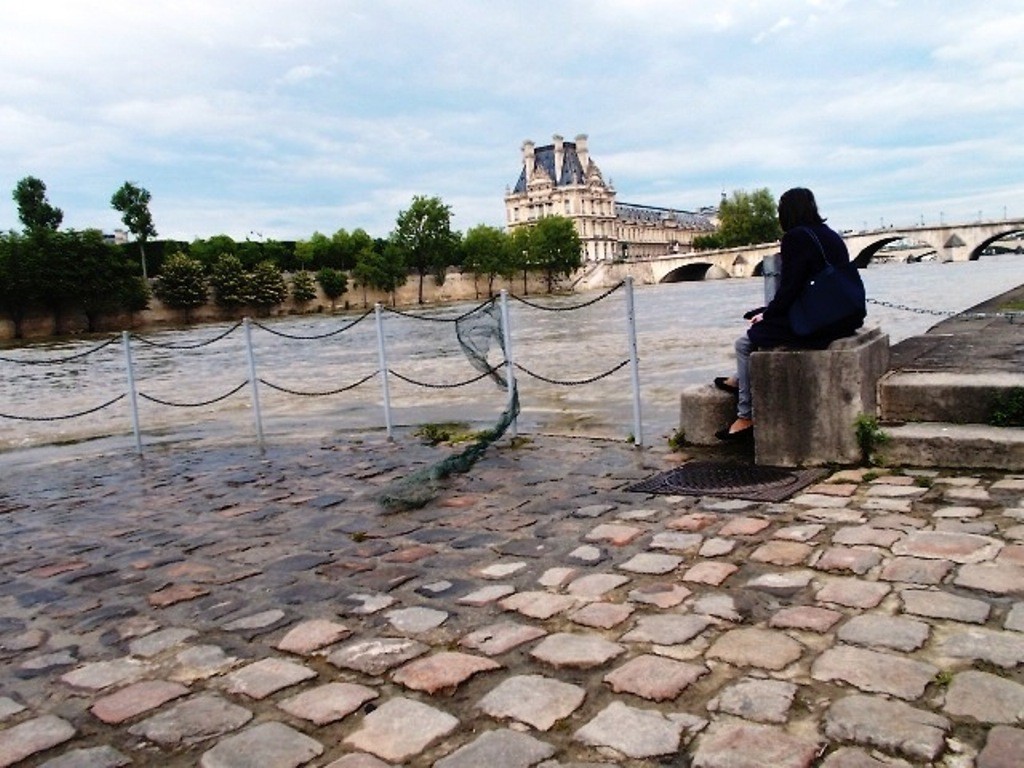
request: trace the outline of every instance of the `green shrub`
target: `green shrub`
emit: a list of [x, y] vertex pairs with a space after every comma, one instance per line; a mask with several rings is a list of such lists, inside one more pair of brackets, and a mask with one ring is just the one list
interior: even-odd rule
[[262, 261], [256, 265], [252, 272], [248, 274], [250, 302], [264, 314], [268, 313], [271, 308], [280, 304], [287, 298], [288, 290], [283, 276], [277, 265], [269, 261]]
[[1015, 427], [1024, 426], [1024, 387], [1014, 387], [1000, 393], [995, 399], [989, 421], [991, 425], [1001, 427]]
[[670, 450], [674, 452], [680, 452], [686, 444], [686, 439], [684, 430], [680, 429], [669, 437], [667, 443]]
[[320, 285], [326, 296], [331, 302], [332, 311], [335, 308], [336, 300], [348, 290], [348, 279], [346, 274], [339, 270], [329, 267], [325, 267], [317, 273], [317, 281]]
[[430, 423], [422, 425], [414, 431], [414, 435], [422, 438], [428, 445], [437, 445], [443, 443], [455, 444], [477, 439], [484, 433], [471, 431], [468, 424], [456, 422], [444, 422], [442, 423]]
[[221, 254], [214, 265], [210, 279], [210, 284], [213, 289], [215, 302], [218, 306], [233, 309], [249, 304], [252, 299], [249, 276], [238, 257], [230, 254]]
[[202, 264], [179, 251], [172, 254], [165, 259], [160, 276], [156, 282], [154, 293], [164, 304], [174, 309], [184, 310], [187, 316], [189, 311], [206, 303], [207, 299], [207, 281]]
[[889, 439], [888, 435], [879, 427], [877, 419], [866, 414], [862, 414], [857, 417], [854, 425], [856, 433], [856, 438], [862, 454], [862, 462], [867, 465], [872, 465], [874, 461], [874, 455], [877, 448]]
[[291, 281], [292, 297], [297, 304], [301, 305], [313, 300], [316, 296], [316, 290], [314, 278], [312, 274], [306, 271], [300, 271], [293, 275]]

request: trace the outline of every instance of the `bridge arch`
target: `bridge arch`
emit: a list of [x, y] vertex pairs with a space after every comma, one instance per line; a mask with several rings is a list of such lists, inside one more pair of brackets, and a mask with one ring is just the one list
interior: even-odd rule
[[[969, 256], [969, 261], [977, 261], [983, 254], [983, 253], [992, 243], [1005, 238], [1011, 235], [1016, 235], [1024, 233], [1024, 229], [1019, 228], [1012, 228], [1006, 231], [1000, 232], [981, 241], [971, 252]], [[1016, 249], [1017, 253], [1024, 252], [1024, 240], [1021, 240]]]
[[883, 237], [870, 243], [859, 251], [856, 255], [851, 254], [851, 260], [856, 267], [861, 269], [865, 268], [879, 251], [888, 244], [904, 239], [895, 235], [889, 237]]
[[961, 223], [881, 229], [876, 231], [848, 232], [843, 234], [853, 261], [860, 267], [865, 267], [884, 245], [899, 240], [912, 240], [934, 250], [940, 261], [960, 261], [977, 260], [994, 241], [1024, 231], [1024, 219], [1011, 219]]
[[[844, 232], [843, 236], [854, 264], [860, 268], [865, 268], [884, 246], [897, 241], [913, 242], [913, 260], [917, 260], [926, 253], [933, 252], [939, 261], [963, 261], [977, 259], [996, 241], [1024, 231], [1024, 218], [962, 224], [941, 224], [937, 226], [916, 226], [898, 229], [891, 227], [874, 231]], [[626, 263], [649, 283], [697, 281], [717, 276], [747, 277], [764, 275], [764, 259], [779, 253], [780, 244], [776, 241], [752, 246], [667, 254]], [[713, 276], [707, 273], [712, 267], [717, 267]], [[1024, 238], [1020, 242], [1024, 250]]]
[[700, 281], [704, 280], [709, 270], [716, 265], [712, 262], [693, 262], [676, 267], [663, 276], [658, 283], [670, 283]]

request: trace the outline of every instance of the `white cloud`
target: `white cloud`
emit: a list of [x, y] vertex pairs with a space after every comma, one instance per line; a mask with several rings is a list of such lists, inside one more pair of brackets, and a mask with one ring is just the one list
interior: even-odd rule
[[320, 77], [328, 76], [329, 72], [326, 68], [312, 65], [301, 65], [290, 68], [278, 81], [283, 84], [297, 84]]
[[[199, 0], [82, 3], [40, 0], [7, 10], [0, 34], [0, 169], [0, 187], [11, 189], [24, 174], [42, 177], [69, 225], [110, 227], [109, 195], [127, 177], [151, 189], [160, 234], [184, 237], [268, 231], [290, 238], [360, 226], [383, 236], [414, 194], [438, 194], [453, 207], [459, 227], [503, 223], [502, 194], [517, 176], [521, 140], [589, 133], [593, 156], [627, 201], [692, 207], [715, 202], [722, 189], [769, 187], [776, 193], [796, 183], [814, 184], [835, 218], [919, 217], [925, 209], [976, 216], [978, 200], [1024, 214], [1024, 182], [1019, 181], [1024, 53], [1016, 42], [1024, 31], [1024, 15], [1011, 0], [961, 5], [933, 0], [905, 3], [886, 0], [767, 0], [684, 5], [672, 0], [569, 0], [563, 3], [448, 0], [442, 5], [385, 0], [251, 0], [243, 6]], [[0, 227], [16, 226], [16, 211], [0, 207]]]
[[769, 38], [777, 35], [796, 25], [794, 20], [788, 16], [784, 16], [772, 25], [769, 29], [754, 36], [753, 41], [758, 44]]

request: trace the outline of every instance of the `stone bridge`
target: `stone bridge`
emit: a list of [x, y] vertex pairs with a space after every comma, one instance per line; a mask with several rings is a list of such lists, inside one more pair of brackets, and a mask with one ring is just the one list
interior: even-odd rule
[[[591, 265], [575, 280], [578, 287], [592, 286], [630, 275], [638, 282], [647, 283], [677, 282], [728, 277], [749, 277], [762, 275], [764, 258], [779, 252], [779, 242], [760, 245], [705, 251], [611, 264], [602, 263]], [[985, 249], [1001, 238], [1024, 232], [1024, 219], [898, 228], [893, 227], [842, 233], [852, 259], [861, 268], [867, 266], [883, 247], [895, 243], [904, 243], [918, 251], [934, 251], [939, 261], [964, 261], [977, 260]]]

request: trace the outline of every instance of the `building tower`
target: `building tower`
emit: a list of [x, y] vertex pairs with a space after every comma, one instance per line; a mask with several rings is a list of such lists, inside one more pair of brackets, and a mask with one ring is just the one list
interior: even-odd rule
[[544, 216], [561, 215], [573, 221], [583, 245], [584, 260], [588, 262], [648, 258], [691, 251], [693, 235], [714, 230], [713, 222], [704, 214], [649, 206], [617, 203], [615, 190], [611, 183], [605, 182], [599, 168], [590, 156], [587, 135], [579, 134], [572, 143], [555, 134], [552, 144], [538, 147], [529, 139], [522, 144], [522, 168], [515, 186], [505, 194], [506, 224], [509, 231], [532, 224]]

